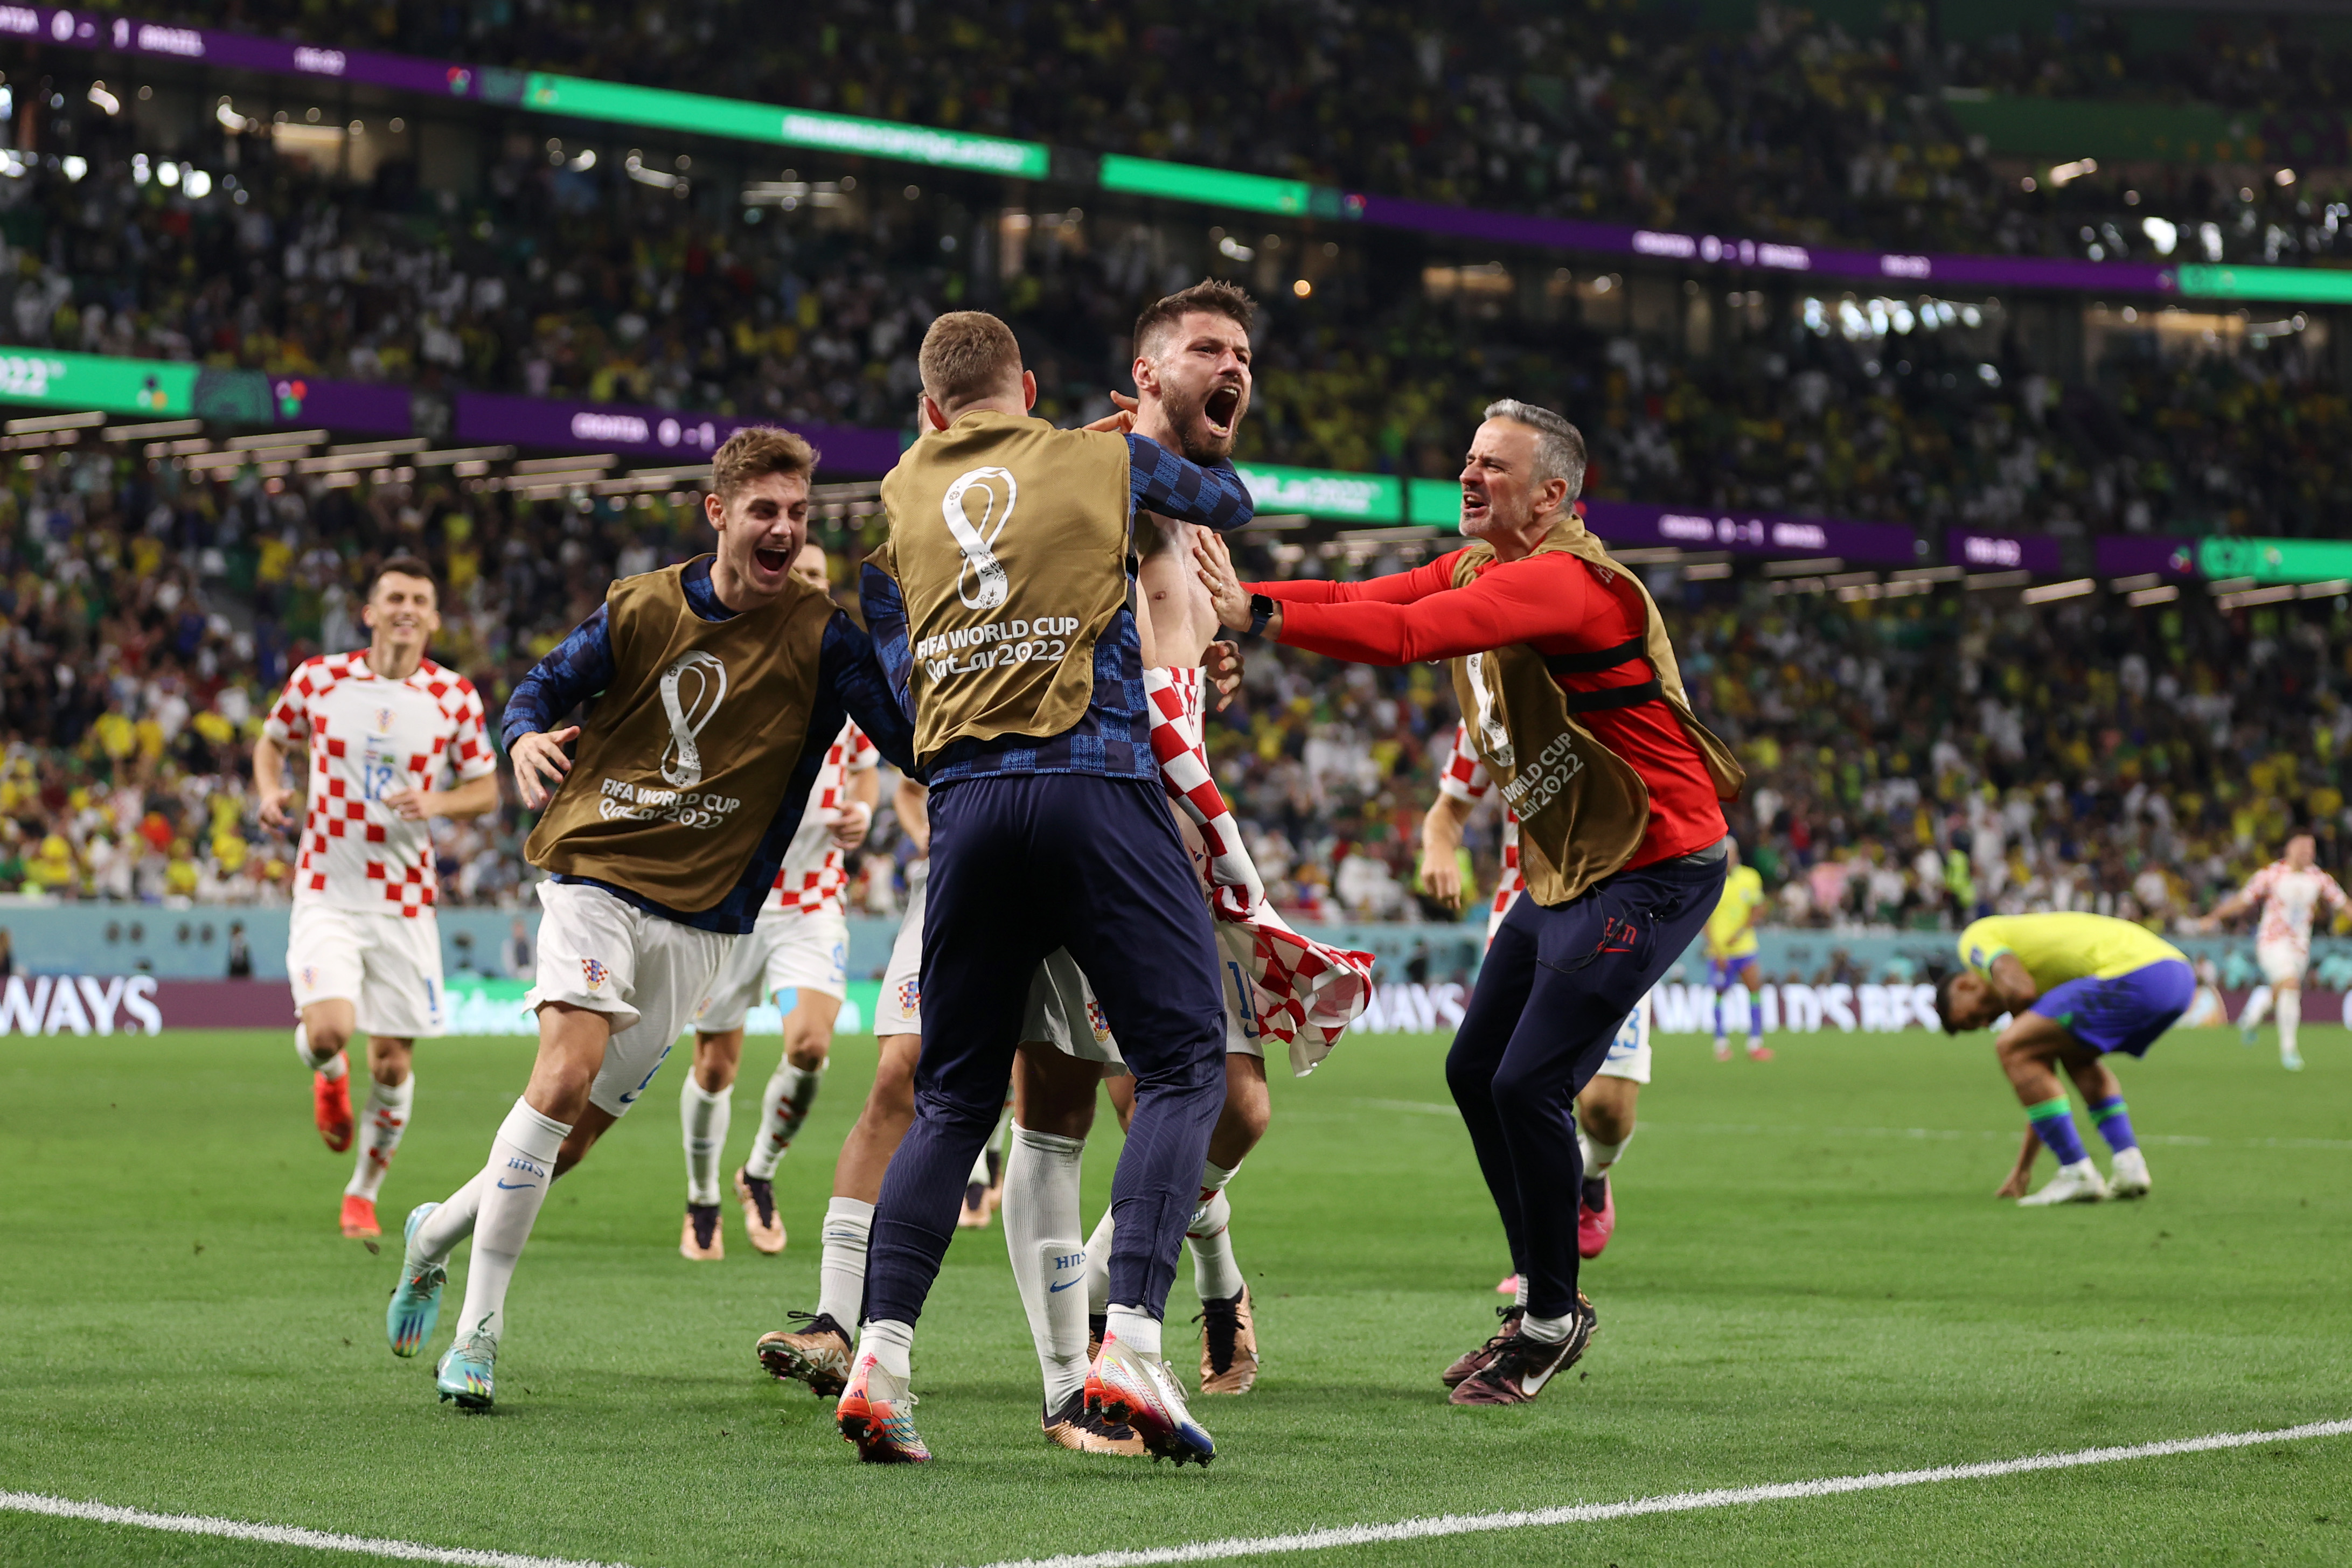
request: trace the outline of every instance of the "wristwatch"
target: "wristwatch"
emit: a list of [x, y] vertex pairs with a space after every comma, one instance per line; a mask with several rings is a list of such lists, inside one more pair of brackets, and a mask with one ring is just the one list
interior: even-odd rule
[[1276, 601], [1264, 593], [1252, 594], [1250, 601], [1252, 615], [1251, 622], [1246, 634], [1255, 638], [1262, 635], [1277, 608]]

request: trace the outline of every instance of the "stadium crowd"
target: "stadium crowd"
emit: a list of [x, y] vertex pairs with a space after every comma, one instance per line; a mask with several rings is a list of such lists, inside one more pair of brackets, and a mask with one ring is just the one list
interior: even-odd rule
[[1574, 7], [1493, 0], [1471, 7], [1087, 5], [1073, 0], [1006, 0], [951, 8], [838, 0], [797, 12], [790, 30], [747, 27], [718, 7], [440, 5], [420, 0], [345, 8], [268, 0], [240, 7], [247, 23], [312, 39], [645, 83], [1235, 169], [1423, 200], [1822, 244], [2112, 257], [2158, 254], [2139, 219], [2159, 211], [2181, 230], [2213, 225], [2214, 260], [2352, 253], [2330, 193], [2220, 183], [2186, 167], [2131, 199], [2112, 177], [2029, 189], [1944, 113], [1941, 89], [1967, 83], [2008, 90], [2137, 92], [2143, 79], [2239, 109], [2336, 102], [2327, 68], [2344, 56], [2258, 21], [2189, 46], [2129, 47], [2126, 25], [2059, 15], [2049, 26], [1939, 41], [1927, 5], [1887, 5], [1874, 26], [1768, 2], [1742, 26], [1677, 5], [1594, 0]]
[[[2352, 745], [2352, 615], [2328, 599], [2220, 613], [2203, 594], [2137, 612], [2104, 599], [2026, 608], [2012, 594], [1959, 590], [1875, 601], [1787, 591], [1760, 578], [1685, 583], [1667, 567], [1657, 580], [1701, 714], [1747, 758], [1752, 782], [1734, 825], [1775, 893], [1778, 918], [1798, 925], [1950, 923], [1979, 908], [2094, 907], [2166, 921], [2200, 906], [2272, 853], [2290, 822], [2314, 826], [2330, 866], [2345, 846], [2346, 752]], [[423, 552], [443, 575], [446, 614], [435, 657], [476, 681], [494, 714], [515, 679], [593, 605], [610, 578], [684, 559], [699, 547], [699, 512], [659, 498], [539, 501], [421, 475], [415, 486], [330, 488], [312, 481], [214, 480], [95, 443], [16, 458], [0, 497], [0, 665], [8, 732], [0, 783], [0, 885], [77, 897], [241, 901], [283, 898], [289, 841], [257, 826], [247, 780], [249, 743], [289, 668], [310, 653], [360, 645], [356, 599], [371, 562], [396, 549]], [[1452, 695], [1430, 667], [1375, 670], [1255, 646], [1243, 699], [1212, 726], [1212, 751], [1277, 901], [1311, 917], [1412, 918], [1416, 829], [1453, 735]], [[515, 902], [525, 820], [510, 801], [495, 819], [436, 825], [446, 897], [458, 904]], [[1433, 544], [1323, 551], [1279, 543], [1246, 546], [1261, 573], [1391, 570]], [[876, 834], [859, 898], [878, 912], [895, 908], [905, 841], [886, 821]], [[822, 533], [845, 586], [870, 539], [836, 528]], [[1474, 834], [1482, 884], [1495, 885], [1495, 833]]]
[[[1593, 496], [1679, 505], [2063, 531], [2318, 533], [2352, 501], [2352, 415], [2328, 322], [2113, 312], [2083, 367], [2052, 364], [2000, 300], [1853, 300], [1700, 290], [1697, 282], [1555, 277], [1529, 301], [1475, 267], [1391, 277], [1364, 267], [1299, 297], [1272, 290], [1244, 459], [1450, 477], [1460, 432], [1503, 392], [1575, 411], [1593, 438]], [[262, 150], [243, 160], [243, 183], [197, 203], [135, 175], [123, 141], [79, 181], [49, 167], [1, 183], [0, 332], [21, 344], [242, 363], [270, 371], [746, 413], [803, 423], [900, 424], [911, 402], [916, 343], [935, 310], [987, 299], [1029, 338], [1048, 417], [1093, 416], [1125, 376], [1112, 351], [1137, 301], [1187, 276], [1157, 228], [1100, 223], [1094, 236], [1048, 226], [1012, 274], [943, 263], [928, 208], [882, 205], [855, 225], [824, 213], [712, 215], [614, 174], [553, 166], [530, 148], [509, 150], [474, 224], [417, 224], [394, 185], [361, 194]], [[1671, 319], [1638, 320], [1624, 297], [1653, 283], [1668, 291]]]

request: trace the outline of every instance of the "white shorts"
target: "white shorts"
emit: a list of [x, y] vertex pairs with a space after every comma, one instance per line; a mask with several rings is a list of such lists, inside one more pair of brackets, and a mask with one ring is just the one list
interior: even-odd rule
[[703, 1033], [724, 1033], [742, 1027], [748, 1011], [783, 990], [814, 991], [840, 1001], [846, 995], [846, 920], [841, 915], [770, 909], [761, 913], [753, 930], [736, 938], [693, 1015], [694, 1029]]
[[535, 982], [525, 1000], [530, 1009], [554, 1001], [608, 1015], [613, 1031], [590, 1093], [591, 1103], [616, 1117], [625, 1114], [662, 1064], [725, 957], [732, 936], [697, 929], [639, 910], [599, 887], [548, 881], [539, 886], [543, 915], [539, 933]]
[[1651, 994], [1645, 994], [1634, 1010], [1627, 1015], [1611, 1046], [1603, 1064], [1597, 1071], [1596, 1075], [1627, 1080], [1642, 1085], [1651, 1082], [1652, 1051], [1651, 1044], [1652, 1004]]
[[[1043, 962], [1032, 987], [1022, 1040], [1048, 1041], [1066, 1054], [1126, 1071], [1115, 1038], [1086, 977], [1066, 949], [1058, 949]], [[1265, 1051], [1256, 1022], [1248, 975], [1255, 944], [1251, 934], [1233, 922], [1215, 922], [1220, 980], [1226, 1018], [1226, 1053], [1265, 1058]], [[1086, 1019], [1084, 1027], [1073, 1028], [1073, 1019]]]
[[398, 1040], [437, 1037], [445, 1031], [442, 957], [436, 921], [429, 910], [412, 916], [346, 909], [309, 902], [292, 909], [287, 962], [297, 1012], [322, 999], [352, 1001], [359, 1032]]
[[921, 940], [926, 902], [927, 862], [915, 862], [909, 867], [909, 894], [900, 929], [896, 936], [877, 1003], [875, 1030], [877, 1037], [921, 1033], [919, 1009]]
[[2308, 948], [2299, 944], [2286, 941], [2258, 942], [2255, 951], [2258, 967], [2265, 981], [2274, 987], [2284, 984], [2300, 985], [2308, 966]]

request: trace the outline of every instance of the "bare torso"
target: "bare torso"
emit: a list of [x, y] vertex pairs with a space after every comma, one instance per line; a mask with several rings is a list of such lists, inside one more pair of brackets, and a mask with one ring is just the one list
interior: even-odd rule
[[1138, 581], [1153, 632], [1155, 663], [1165, 668], [1199, 666], [1209, 644], [1222, 633], [1209, 592], [1201, 583], [1192, 558], [1192, 537], [1197, 526], [1146, 513], [1137, 514], [1136, 542], [1140, 556]]

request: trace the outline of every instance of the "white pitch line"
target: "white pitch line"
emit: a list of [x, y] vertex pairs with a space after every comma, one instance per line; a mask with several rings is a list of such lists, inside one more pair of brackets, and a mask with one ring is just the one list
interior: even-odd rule
[[18, 1512], [135, 1527], [170, 1532], [355, 1553], [396, 1560], [456, 1565], [459, 1568], [619, 1568], [623, 1565], [478, 1549], [446, 1547], [205, 1516], [163, 1513], [16, 1491], [0, 1491], [0, 1512]]
[[1582, 1523], [1856, 1493], [1948, 1481], [1965, 1480], [2351, 1434], [2352, 1420], [2331, 1420], [2268, 1431], [2233, 1433], [1971, 1464], [1665, 1495], [1621, 1502], [1410, 1520], [1390, 1524], [1341, 1526], [1280, 1536], [1227, 1539], [1168, 1547], [1026, 1559], [992, 1564], [990, 1568], [1131, 1568], [1376, 1544], [1524, 1528]]

